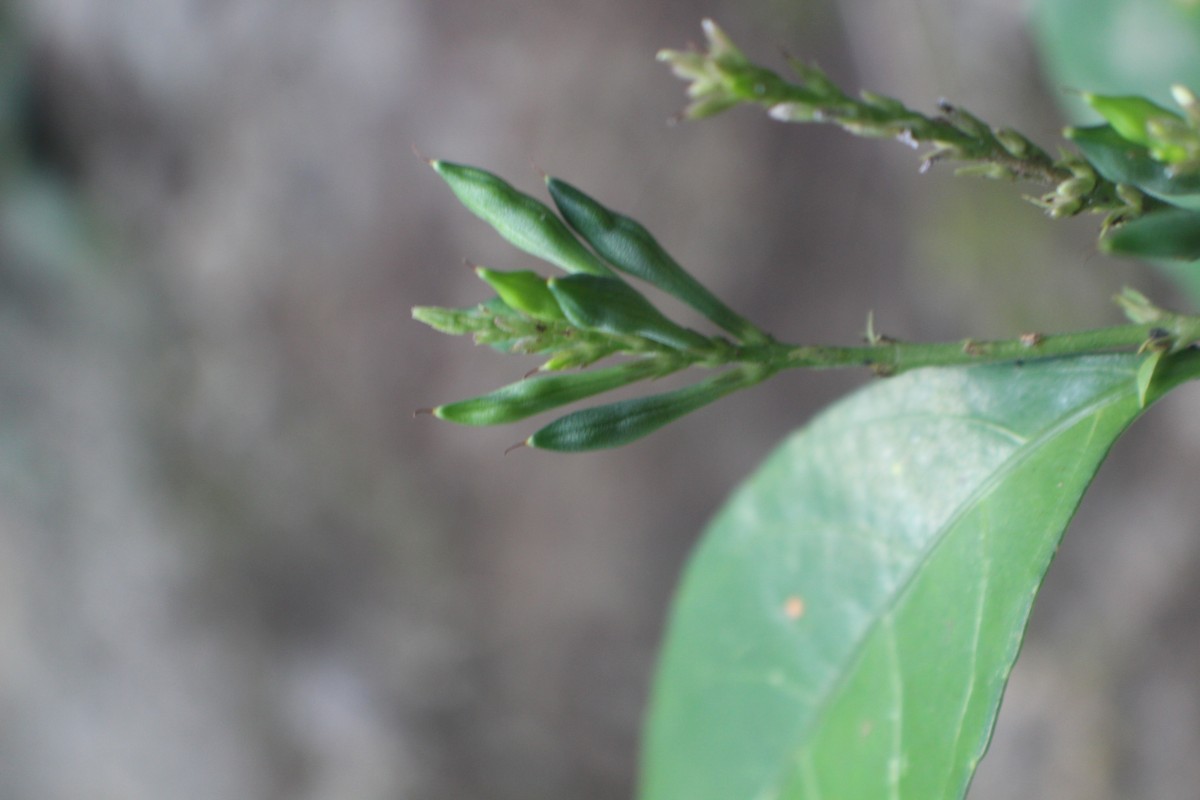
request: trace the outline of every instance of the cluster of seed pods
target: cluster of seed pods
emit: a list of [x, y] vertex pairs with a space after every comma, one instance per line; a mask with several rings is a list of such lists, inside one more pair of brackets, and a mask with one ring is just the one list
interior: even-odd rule
[[[476, 273], [497, 295], [477, 310], [416, 308], [413, 316], [446, 332], [475, 334], [477, 339], [505, 349], [550, 353], [549, 360], [524, 379], [478, 397], [427, 409], [441, 419], [468, 425], [507, 424], [640, 381], [655, 379], [694, 365], [716, 367], [731, 362], [738, 347], [771, 345], [773, 339], [724, 304], [672, 258], [639, 222], [609, 209], [563, 180], [547, 176], [547, 187], [560, 214], [495, 175], [474, 167], [437, 160], [429, 162], [465, 206], [516, 247], [562, 270], [566, 275], [548, 277], [531, 270], [505, 272], [476, 266]], [[548, 450], [579, 451], [618, 446], [633, 441], [731, 392], [763, 380], [771, 370], [760, 364], [739, 364], [692, 385], [671, 391], [606, 404], [566, 414], [519, 444]], [[633, 276], [693, 307], [732, 337], [705, 335], [671, 320], [621, 275]], [[601, 358], [622, 353], [627, 359], [607, 367], [567, 372], [567, 368], [584, 367]]]

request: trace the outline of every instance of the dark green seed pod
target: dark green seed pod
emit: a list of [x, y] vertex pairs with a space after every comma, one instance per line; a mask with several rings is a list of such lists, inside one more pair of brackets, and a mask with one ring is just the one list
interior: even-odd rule
[[438, 418], [464, 425], [480, 426], [505, 424], [639, 381], [668, 374], [678, 368], [678, 363], [660, 359], [640, 359], [601, 369], [578, 373], [562, 373], [524, 379], [482, 396], [437, 407], [431, 411]]
[[531, 317], [547, 320], [565, 320], [565, 316], [546, 284], [546, 279], [535, 272], [526, 270], [511, 272], [493, 270], [483, 267], [475, 267], [476, 274], [496, 291], [506, 305]]
[[764, 343], [769, 338], [755, 326], [730, 309], [677, 263], [642, 225], [633, 219], [610, 210], [578, 189], [556, 178], [551, 177], [546, 180], [549, 191], [562, 216], [579, 235], [614, 268], [648, 282], [688, 304], [742, 341], [749, 343]]
[[611, 271], [578, 241], [561, 220], [544, 204], [532, 197], [519, 191], [499, 177], [478, 168], [436, 160], [429, 162], [468, 209], [495, 228], [500, 235], [520, 249], [570, 272], [611, 275]]
[[1114, 228], [1100, 243], [1100, 248], [1106, 252], [1133, 257], [1190, 260], [1200, 259], [1200, 213], [1181, 209], [1167, 209], [1150, 213]]
[[575, 412], [559, 419], [538, 431], [524, 442], [530, 447], [563, 452], [576, 452], [621, 446], [648, 434], [736, 390], [757, 382], [761, 377], [743, 369], [736, 369], [691, 386], [661, 394], [627, 400]]
[[683, 327], [669, 320], [640, 293], [621, 279], [587, 275], [573, 275], [568, 277], [550, 279], [547, 283], [569, 321], [580, 328], [628, 336], [639, 336], [679, 350], [704, 351], [712, 348], [710, 340], [695, 331]]

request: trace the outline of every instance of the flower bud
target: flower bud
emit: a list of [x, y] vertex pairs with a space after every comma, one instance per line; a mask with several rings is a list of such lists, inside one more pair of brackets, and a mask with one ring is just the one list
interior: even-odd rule
[[1063, 181], [1055, 188], [1055, 195], [1069, 200], [1073, 200], [1085, 197], [1089, 193], [1095, 188], [1095, 177], [1074, 177]]
[[493, 288], [506, 305], [533, 318], [547, 320], [563, 320], [567, 319], [546, 284], [546, 279], [532, 271], [503, 272], [477, 266], [475, 270], [478, 276]]

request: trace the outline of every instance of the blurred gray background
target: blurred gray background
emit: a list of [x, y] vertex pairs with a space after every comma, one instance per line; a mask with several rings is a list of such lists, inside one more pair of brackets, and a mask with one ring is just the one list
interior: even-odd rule
[[[918, 176], [915, 154], [894, 142], [854, 140], [828, 129], [778, 125], [747, 109], [699, 123], [666, 124], [683, 105], [682, 88], [652, 56], [700, 39], [699, 19], [713, 15], [752, 55], [780, 66], [779, 48], [819, 61], [843, 85], [892, 93], [927, 111], [943, 95], [1053, 146], [1062, 121], [1039, 71], [1019, 4], [1006, 0], [475, 2], [444, 0], [13, 0], [3, 9], [0, 280], [0, 798], [20, 800], [211, 798], [610, 800], [632, 796], [640, 718], [666, 609], [679, 568], [707, 518], [782, 436], [867, 377], [857, 374], [791, 374], [703, 411], [630, 448], [585, 456], [503, 451], [536, 425], [476, 431], [412, 416], [413, 409], [488, 391], [533, 366], [428, 330], [409, 319], [412, 304], [471, 305], [487, 296], [462, 259], [508, 269], [529, 263], [461, 207], [414, 152], [482, 165], [537, 193], [538, 165], [642, 220], [681, 261], [752, 319], [790, 342], [856, 342], [871, 308], [881, 331], [908, 339], [980, 337], [1116, 323], [1108, 297], [1129, 281], [1169, 305], [1174, 292], [1147, 269], [1098, 257], [1091, 244], [1097, 220], [1051, 223], [1009, 186], [954, 179], [946, 166]], [[973, 798], [1190, 798], [1200, 783], [1200, 541], [1193, 488], [1200, 461], [1195, 389], [1166, 400], [1116, 448], [1069, 534], [1039, 604]]]

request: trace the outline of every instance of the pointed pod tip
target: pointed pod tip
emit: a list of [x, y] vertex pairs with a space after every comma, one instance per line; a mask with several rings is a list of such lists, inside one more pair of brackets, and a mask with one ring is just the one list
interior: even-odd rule
[[437, 408], [427, 407], [429, 408], [420, 408], [413, 411], [413, 417], [415, 418], [422, 415], [436, 415]]
[[434, 160], [427, 157], [415, 143], [411, 143], [411, 148], [414, 154], [419, 158], [431, 166], [433, 166], [436, 171], [438, 163]]
[[508, 455], [512, 451], [525, 447], [532, 447], [530, 439], [526, 439], [512, 445], [504, 450], [504, 455]]

